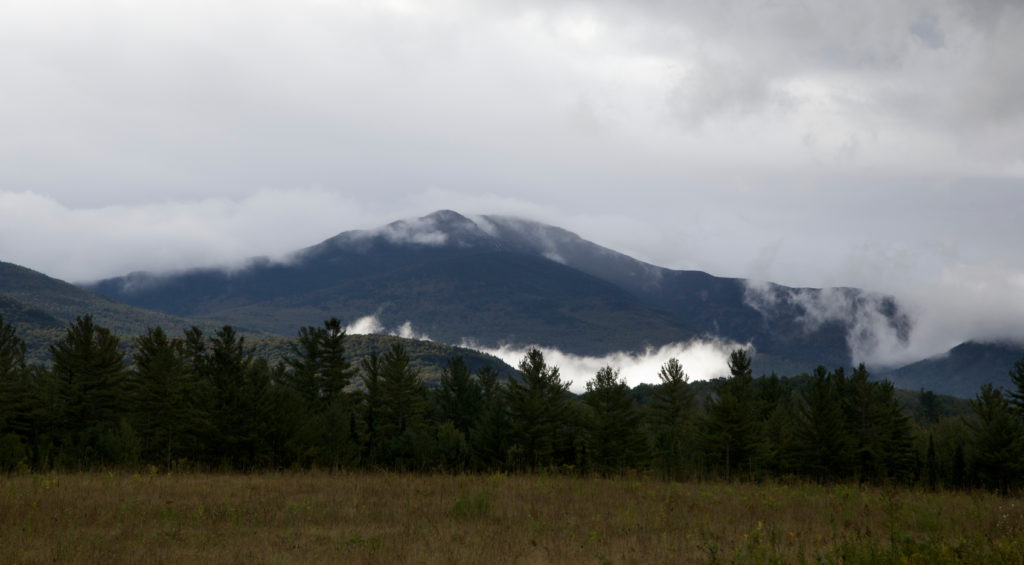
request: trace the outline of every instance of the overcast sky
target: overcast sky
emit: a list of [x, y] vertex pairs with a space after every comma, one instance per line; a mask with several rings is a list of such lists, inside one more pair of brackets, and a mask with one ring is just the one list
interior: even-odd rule
[[470, 214], [515, 214], [565, 227], [591, 240], [658, 265], [807, 286], [853, 285], [896, 294], [916, 316], [915, 352], [935, 352], [966, 338], [1024, 338], [1024, 9], [1018, 0], [820, 2], [737, 0], [716, 2], [608, 1], [369, 1], [295, 0], [61, 1], [0, 0], [0, 258], [73, 281], [288, 252], [336, 234], [447, 208]]

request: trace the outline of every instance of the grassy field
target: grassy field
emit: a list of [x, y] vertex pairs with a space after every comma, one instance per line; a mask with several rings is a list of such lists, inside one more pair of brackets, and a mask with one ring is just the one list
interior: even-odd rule
[[97, 473], [0, 476], [0, 563], [726, 563], [1024, 563], [1024, 500], [981, 493], [930, 493], [903, 489], [780, 484], [670, 483], [645, 479], [604, 479], [557, 476], [430, 476], [383, 474], [152, 474]]

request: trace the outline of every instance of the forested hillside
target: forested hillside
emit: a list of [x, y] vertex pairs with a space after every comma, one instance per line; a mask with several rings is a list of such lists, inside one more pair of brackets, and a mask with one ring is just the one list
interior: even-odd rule
[[730, 356], [731, 377], [693, 385], [676, 359], [666, 360], [658, 375], [661, 384], [630, 390], [613, 367], [604, 367], [586, 383], [586, 393], [575, 396], [539, 350], [530, 350], [513, 375], [486, 364], [471, 369], [462, 357], [449, 358], [437, 384], [429, 387], [412, 363], [403, 341], [391, 341], [354, 364], [339, 320], [302, 328], [279, 364], [253, 352], [246, 339], [229, 325], [209, 334], [195, 328], [173, 337], [157, 327], [136, 338], [131, 358], [126, 358], [115, 335], [88, 316], [77, 319], [52, 346], [53, 364], [47, 367], [25, 363], [25, 347], [14, 326], [0, 321], [0, 464], [5, 470], [152, 465], [163, 467], [255, 469], [309, 467], [415, 470], [560, 470], [564, 472], [614, 474], [635, 470], [670, 478], [722, 477], [752, 479], [795, 475], [821, 481], [851, 480], [1007, 489], [1019, 486], [1024, 455], [1024, 359], [1012, 368], [1018, 389], [1007, 396], [988, 385], [979, 392], [966, 415], [956, 413], [955, 401], [922, 392], [908, 409], [888, 382], [872, 381], [863, 365], [852, 371], [819, 369], [795, 377], [753, 376], [748, 355], [739, 349]]

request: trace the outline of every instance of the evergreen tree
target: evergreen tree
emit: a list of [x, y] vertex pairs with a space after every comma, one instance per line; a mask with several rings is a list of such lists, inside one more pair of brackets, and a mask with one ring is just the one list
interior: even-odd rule
[[653, 389], [651, 409], [651, 427], [653, 433], [657, 465], [666, 478], [681, 479], [693, 452], [694, 419], [693, 415], [695, 408], [694, 393], [689, 384], [689, 379], [677, 358], [671, 358], [660, 369], [658, 374], [661, 384]]
[[312, 327], [301, 327], [298, 332], [298, 339], [288, 344], [291, 355], [285, 356], [284, 360], [289, 369], [284, 375], [284, 384], [297, 394], [308, 412], [318, 412], [322, 410], [323, 404], [323, 393], [320, 374], [321, 370], [320, 328]]
[[793, 392], [790, 384], [774, 373], [768, 376], [754, 380], [757, 402], [761, 409], [762, 435], [761, 456], [766, 471], [778, 477], [787, 472], [792, 472], [786, 457], [786, 452], [792, 444], [792, 433], [794, 426], [794, 411]]
[[303, 408], [301, 418], [292, 414], [290, 419], [295, 420], [294, 446], [303, 464], [316, 463], [332, 467], [351, 464], [355, 461], [354, 401], [353, 394], [346, 391], [355, 373], [345, 354], [345, 332], [337, 318], [331, 318], [321, 327], [304, 327], [299, 330], [298, 340], [289, 344], [292, 355], [284, 358], [289, 370], [282, 372], [282, 382], [298, 397]]
[[1016, 411], [1019, 419], [1024, 423], [1024, 358], [1019, 359], [1008, 373], [1015, 388], [1016, 389], [1009, 392], [1010, 402]]
[[161, 327], [147, 329], [145, 334], [136, 338], [136, 350], [133, 356], [134, 366], [131, 373], [132, 394], [135, 428], [140, 436], [144, 452], [151, 460], [159, 461], [169, 469], [174, 460], [184, 454], [193, 443], [198, 413], [188, 393], [196, 384], [187, 366], [184, 355], [184, 344], [181, 340], [169, 339]]
[[0, 436], [9, 433], [28, 434], [32, 424], [31, 414], [33, 410], [31, 384], [25, 361], [26, 343], [17, 336], [15, 328], [0, 317]]
[[[267, 399], [270, 382], [270, 371], [264, 358], [254, 368], [252, 352], [245, 345], [244, 337], [238, 335], [232, 326], [225, 325], [210, 338], [208, 346], [201, 347], [186, 335], [186, 352], [194, 355], [189, 358], [205, 379], [208, 397], [204, 403], [204, 419], [210, 424], [206, 427], [205, 446], [208, 462], [215, 464], [226, 464], [238, 469], [252, 468], [256, 465], [258, 457], [262, 456], [262, 433], [266, 424], [266, 415], [269, 410]], [[192, 334], [193, 339], [200, 334]]]
[[607, 366], [600, 369], [592, 380], [586, 383], [586, 393], [583, 398], [588, 408], [587, 428], [589, 458], [596, 470], [602, 474], [617, 473], [629, 467], [635, 467], [640, 460], [645, 450], [644, 439], [640, 429], [640, 417], [634, 404], [631, 391], [624, 381], [618, 379], [619, 371]]
[[290, 370], [285, 376], [285, 383], [300, 395], [310, 411], [317, 412], [324, 412], [331, 408], [347, 402], [346, 389], [355, 373], [345, 354], [344, 340], [346, 336], [340, 321], [336, 318], [325, 321], [323, 327], [300, 327], [298, 340], [289, 344], [292, 355], [284, 358]]
[[878, 394], [878, 389], [868, 379], [868, 373], [863, 363], [846, 380], [842, 372], [837, 371], [836, 384], [843, 403], [846, 428], [850, 435], [854, 454], [855, 473], [863, 480], [876, 480], [885, 474], [885, 468], [883, 460], [886, 455], [885, 449], [888, 445], [885, 430], [888, 406]]
[[26, 345], [16, 334], [15, 329], [0, 317], [0, 472], [12, 471], [29, 460], [29, 446], [26, 442], [33, 440], [29, 437], [33, 424], [33, 392], [25, 360]]
[[85, 466], [120, 462], [134, 457], [135, 446], [131, 445], [131, 429], [122, 425], [121, 419], [126, 413], [124, 400], [126, 369], [124, 354], [120, 351], [118, 339], [108, 329], [95, 325], [91, 316], [85, 315], [69, 325], [64, 336], [55, 344], [50, 346], [53, 362], [51, 371], [57, 404], [55, 408], [57, 439], [64, 446], [63, 463]]
[[26, 343], [16, 335], [16, 329], [11, 325], [5, 322], [0, 315], [0, 379], [7, 379], [25, 369]]
[[451, 422], [456, 430], [468, 437], [470, 431], [476, 424], [481, 408], [482, 392], [480, 384], [471, 374], [462, 357], [457, 356], [449, 359], [447, 367], [443, 370], [437, 395], [442, 421]]
[[736, 471], [750, 471], [759, 458], [761, 445], [759, 416], [761, 409], [754, 394], [751, 360], [743, 350], [735, 350], [730, 356], [729, 365], [731, 373], [730, 378], [720, 382], [716, 390], [716, 395], [709, 398], [707, 405], [707, 428], [706, 447], [711, 456], [723, 465], [725, 477], [730, 478]]
[[390, 463], [400, 469], [414, 468], [425, 464], [427, 445], [426, 417], [428, 409], [426, 388], [420, 377], [419, 372], [410, 366], [410, 357], [401, 342], [396, 342], [382, 355], [380, 373], [381, 397], [379, 431], [387, 443]]
[[571, 442], [566, 436], [569, 409], [566, 397], [569, 383], [562, 383], [558, 367], [550, 367], [545, 363], [542, 352], [534, 348], [527, 352], [519, 366], [523, 378], [509, 380], [507, 391], [507, 402], [512, 424], [512, 450], [517, 465], [524, 465], [532, 470], [561, 463], [570, 463], [566, 458], [557, 459], [559, 452], [571, 448]]
[[486, 366], [476, 373], [481, 390], [481, 410], [476, 424], [470, 434], [472, 451], [477, 463], [480, 468], [492, 470], [501, 468], [505, 464], [509, 445], [509, 431], [511, 424], [506, 404], [506, 391], [498, 379], [499, 373], [490, 366]]
[[818, 366], [801, 394], [794, 433], [793, 455], [798, 469], [804, 474], [819, 480], [833, 480], [849, 476], [853, 463], [853, 442], [846, 428], [842, 401], [839, 390], [843, 374], [829, 374], [824, 367]]
[[1024, 446], [1022, 442], [1021, 425], [1000, 390], [995, 388], [990, 384], [985, 384], [976, 398], [970, 402], [975, 418], [967, 423], [973, 432], [975, 454], [973, 464], [974, 473], [984, 487], [1006, 492], [1019, 484], [1024, 458]]
[[363, 447], [363, 459], [364, 465], [373, 466], [379, 465], [384, 451], [382, 437], [379, 429], [384, 396], [381, 376], [383, 371], [383, 359], [377, 351], [373, 351], [360, 362], [361, 378], [364, 388], [362, 407], [362, 422], [363, 426], [361, 442]]

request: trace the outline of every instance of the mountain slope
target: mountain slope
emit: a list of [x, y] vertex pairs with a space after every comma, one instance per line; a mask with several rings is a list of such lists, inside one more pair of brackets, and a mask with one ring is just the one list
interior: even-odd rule
[[945, 354], [916, 362], [879, 376], [893, 382], [896, 387], [909, 390], [926, 389], [937, 393], [966, 398], [972, 398], [977, 395], [982, 385], [988, 384], [1008, 390], [1016, 390], [1009, 377], [1009, 372], [1017, 360], [1024, 358], [1024, 345], [1008, 343], [989, 343], [965, 342], [955, 347]]
[[[498, 216], [466, 217], [451, 211], [440, 211], [421, 218], [397, 221], [375, 230], [345, 232], [295, 254], [285, 262], [254, 260], [247, 268], [230, 272], [206, 268], [164, 276], [140, 272], [94, 284], [90, 288], [111, 298], [137, 306], [180, 315], [216, 319], [264, 331], [292, 335], [297, 328], [329, 314], [349, 319], [376, 313], [390, 328], [409, 320], [417, 330], [452, 344], [469, 337], [485, 345], [504, 343], [549, 345], [577, 354], [600, 354], [615, 350], [636, 350], [706, 335], [753, 343], [766, 359], [778, 359], [781, 366], [810, 368], [817, 364], [841, 365], [850, 363], [850, 337], [857, 314], [818, 321], [806, 309], [822, 291], [771, 286], [771, 300], [751, 300], [747, 281], [719, 278], [699, 271], [676, 271], [650, 265], [585, 240], [566, 230], [520, 219]], [[844, 289], [853, 308], [873, 308], [876, 316], [898, 318], [898, 310], [883, 312], [854, 289]]]
[[17, 329], [19, 335], [30, 346], [29, 357], [38, 360], [45, 356], [45, 346], [59, 338], [66, 326], [78, 316], [91, 314], [97, 323], [120, 335], [134, 335], [142, 333], [147, 327], [160, 325], [171, 331], [177, 331], [193, 324], [189, 321], [163, 313], [146, 310], [120, 303], [95, 293], [24, 267], [0, 261], [0, 316]]
[[[208, 334], [224, 323], [220, 320], [185, 319], [121, 304], [73, 285], [14, 264], [0, 262], [0, 318], [15, 328], [16, 335], [27, 343], [29, 360], [41, 361], [47, 358], [47, 347], [62, 337], [68, 324], [78, 316], [92, 314], [97, 323], [126, 338], [141, 334], [148, 327], [161, 326], [173, 336], [180, 336], [184, 329], [198, 323]], [[450, 356], [460, 355], [474, 373], [487, 364], [499, 371], [503, 377], [515, 373], [514, 369], [496, 357], [473, 350], [413, 339], [378, 335], [351, 335], [346, 339], [346, 352], [354, 364], [374, 350], [384, 351], [395, 341], [403, 342], [409, 353], [412, 365], [430, 383], [437, 381]], [[261, 355], [267, 356], [275, 362], [290, 354], [288, 344], [294, 333], [285, 337], [246, 334], [246, 340]], [[316, 325], [321, 319], [313, 317], [305, 325]]]

